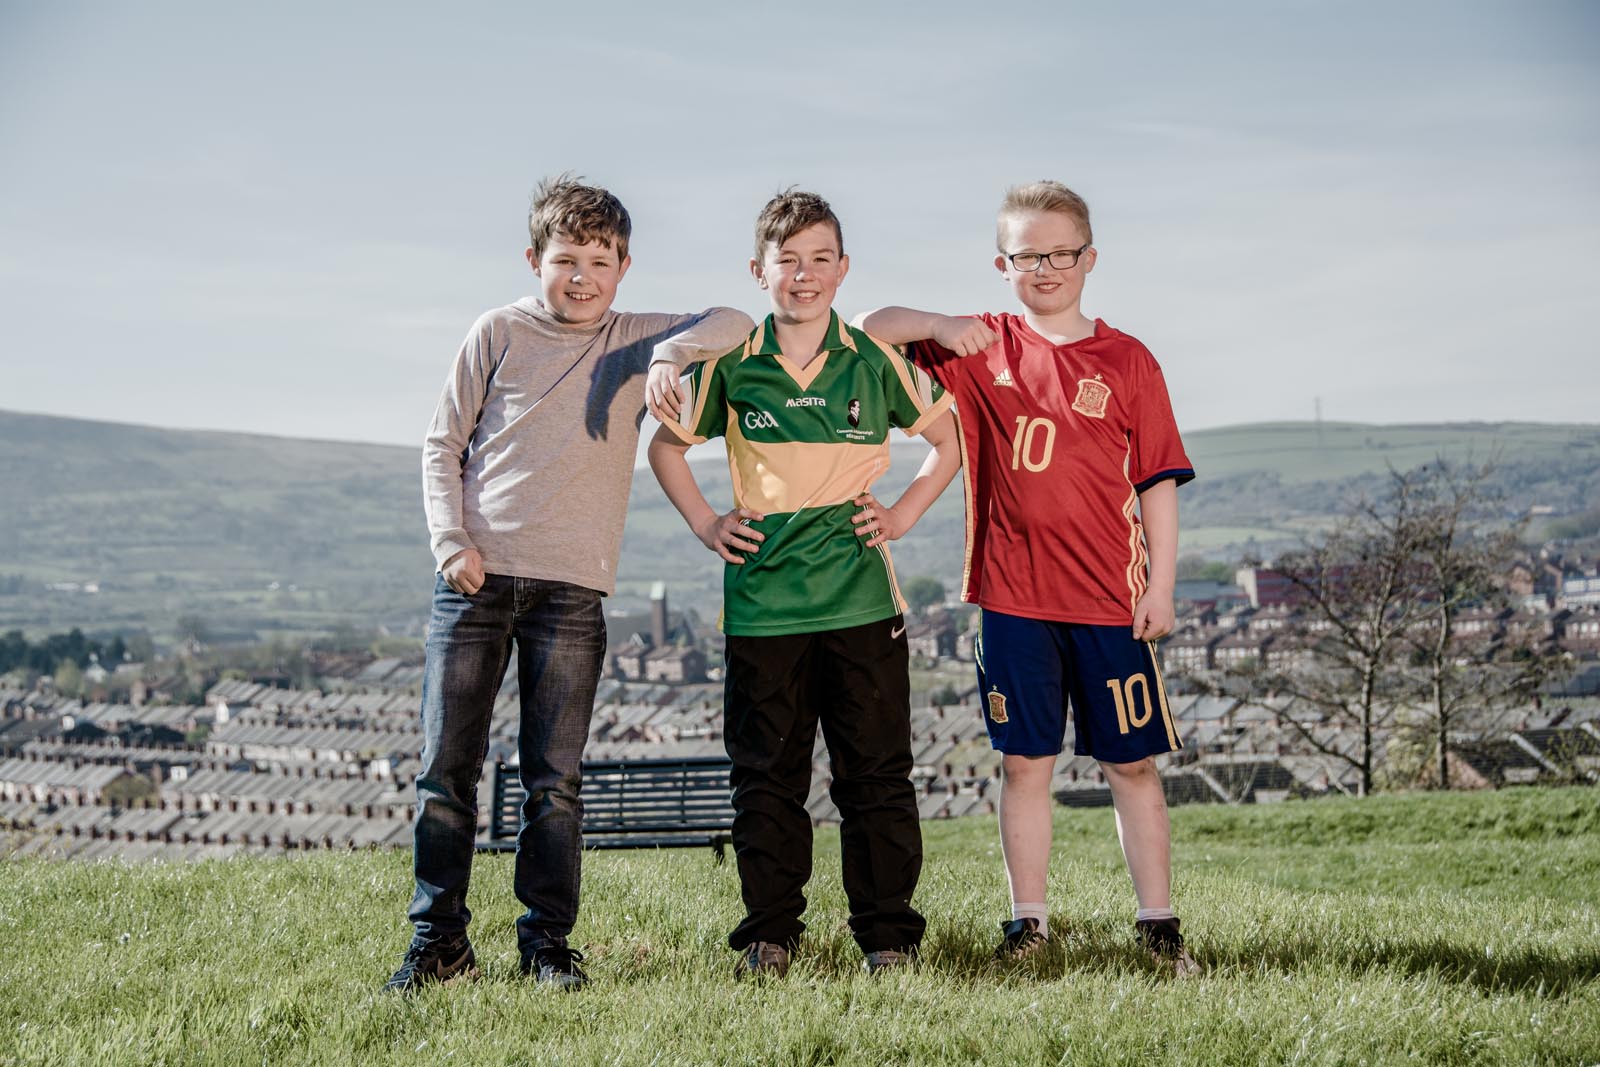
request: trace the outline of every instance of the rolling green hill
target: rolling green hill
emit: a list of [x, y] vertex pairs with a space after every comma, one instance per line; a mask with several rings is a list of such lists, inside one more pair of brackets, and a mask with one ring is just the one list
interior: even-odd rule
[[[432, 572], [422, 515], [418, 453], [408, 448], [152, 428], [0, 411], [0, 629], [19, 626], [35, 633], [77, 625], [100, 630], [148, 628], [162, 634], [199, 620], [214, 637], [325, 629], [341, 624], [417, 633], [422, 621]], [[1558, 514], [1581, 512], [1600, 504], [1600, 427], [1587, 425], [1477, 424], [1382, 426], [1351, 424], [1272, 423], [1194, 432], [1186, 440], [1200, 477], [1182, 492], [1185, 550], [1231, 560], [1247, 542], [1265, 551], [1321, 524], [1355, 493], [1381, 491], [1386, 465], [1407, 468], [1438, 456], [1496, 460], [1508, 511], [1544, 504]], [[647, 471], [636, 473], [633, 506], [619, 574], [619, 606], [664, 577], [674, 601], [715, 616], [721, 564], [692, 538]], [[901, 577], [926, 574], [958, 586], [964, 522], [959, 489], [953, 486], [894, 553]], [[880, 495], [892, 498], [920, 463], [921, 444], [900, 445]], [[696, 465], [710, 500], [729, 500], [727, 467], [709, 459]], [[96, 594], [70, 588], [97, 582]]]

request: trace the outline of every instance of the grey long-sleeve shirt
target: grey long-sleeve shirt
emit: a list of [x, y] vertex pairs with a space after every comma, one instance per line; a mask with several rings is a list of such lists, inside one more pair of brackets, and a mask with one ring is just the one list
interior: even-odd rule
[[612, 593], [637, 447], [646, 371], [653, 359], [668, 359], [682, 368], [694, 359], [725, 353], [742, 343], [754, 325], [747, 315], [731, 308], [714, 308], [699, 314], [637, 314], [609, 311], [596, 325], [577, 327], [558, 323], [535, 297], [484, 313], [469, 332], [453, 364], [425, 442], [423, 460], [425, 508], [437, 568], [463, 549], [476, 548], [488, 573], [557, 580]]

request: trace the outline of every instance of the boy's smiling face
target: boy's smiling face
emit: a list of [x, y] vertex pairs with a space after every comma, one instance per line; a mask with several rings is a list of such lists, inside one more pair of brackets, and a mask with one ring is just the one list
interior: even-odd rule
[[751, 272], [760, 286], [769, 292], [776, 320], [784, 325], [800, 325], [828, 315], [836, 293], [848, 271], [848, 257], [843, 255], [835, 228], [829, 222], [819, 222], [795, 233], [780, 246], [768, 241], [761, 259], [751, 259]]
[[1026, 309], [1036, 315], [1047, 316], [1069, 311], [1078, 306], [1087, 274], [1093, 269], [1097, 252], [1091, 247], [1082, 253], [1074, 267], [1059, 269], [1042, 260], [1037, 271], [1021, 272], [1012, 267], [1006, 256], [1026, 252], [1047, 255], [1054, 252], [1078, 250], [1086, 243], [1079, 224], [1072, 217], [1057, 211], [1032, 211], [1008, 216], [1005, 220], [1005, 253], [996, 256], [995, 266], [1011, 285], [1016, 296]]
[[572, 325], [589, 325], [596, 322], [611, 308], [619, 284], [631, 263], [631, 257], [619, 258], [615, 249], [609, 242], [576, 243], [556, 233], [538, 258], [530, 247], [525, 254], [534, 272], [540, 279], [544, 305], [558, 321]]

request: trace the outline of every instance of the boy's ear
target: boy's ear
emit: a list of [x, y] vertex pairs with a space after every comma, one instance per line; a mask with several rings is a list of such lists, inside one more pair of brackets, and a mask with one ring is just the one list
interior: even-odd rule
[[1008, 263], [1004, 254], [997, 254], [994, 260], [994, 267], [1001, 273], [1003, 277], [1006, 275]]
[[627, 272], [631, 264], [631, 255], [624, 257], [619, 265], [618, 280], [620, 282]]
[[533, 272], [536, 276], [540, 275], [540, 269], [539, 258], [537, 257], [533, 248], [530, 247], [525, 250], [525, 256]]
[[1097, 250], [1092, 246], [1086, 250], [1080, 258], [1079, 264], [1084, 274], [1091, 272], [1094, 267], [1097, 260]]
[[848, 254], [841, 253], [839, 263], [839, 272], [838, 281], [841, 285], [848, 273], [850, 263]]
[[769, 287], [764, 275], [764, 269], [762, 260], [752, 257], [749, 261], [749, 268], [753, 278], [755, 279], [759, 287], [764, 290]]

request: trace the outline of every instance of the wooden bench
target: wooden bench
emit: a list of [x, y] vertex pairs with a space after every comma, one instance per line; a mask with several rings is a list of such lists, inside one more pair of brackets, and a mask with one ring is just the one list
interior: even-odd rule
[[[710, 846], [720, 864], [725, 858], [725, 848], [730, 844], [733, 815], [729, 782], [731, 763], [726, 757], [696, 757], [692, 758], [606, 761], [586, 761], [582, 767], [583, 836], [586, 849], [663, 848]], [[495, 765], [488, 837], [477, 845], [483, 851], [514, 851], [524, 796], [517, 767], [502, 762]]]

